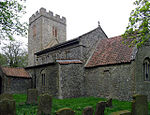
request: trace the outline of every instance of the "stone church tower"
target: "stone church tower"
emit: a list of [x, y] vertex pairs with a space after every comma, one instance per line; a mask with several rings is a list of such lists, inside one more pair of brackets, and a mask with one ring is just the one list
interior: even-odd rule
[[53, 12], [49, 11], [50, 12], [46, 12], [46, 9], [42, 8], [30, 17], [29, 21], [29, 25], [28, 42], [28, 66], [34, 66], [35, 64], [35, 58], [34, 53], [35, 53], [44, 49], [49, 48], [59, 43], [66, 41], [66, 21], [65, 17], [60, 18], [60, 16], [56, 14], [54, 17]]

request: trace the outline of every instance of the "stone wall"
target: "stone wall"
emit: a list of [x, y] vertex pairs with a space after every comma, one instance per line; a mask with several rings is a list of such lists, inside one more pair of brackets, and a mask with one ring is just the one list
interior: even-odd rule
[[139, 48], [135, 59], [136, 64], [135, 62], [135, 77], [136, 75], [135, 82], [136, 80], [135, 84], [136, 90], [136, 94], [140, 94], [149, 96], [148, 97], [148, 100], [150, 100], [150, 66], [149, 69], [149, 75], [148, 80], [145, 80], [144, 64], [144, 60], [147, 58], [150, 62], [149, 58], [150, 60], [150, 46], [148, 43], [146, 46], [141, 46], [143, 47]]
[[78, 60], [82, 59], [81, 50], [82, 46], [81, 46], [78, 44], [73, 44], [72, 46], [64, 47], [60, 49], [57, 49], [51, 52], [47, 52], [46, 54], [43, 54], [37, 57], [36, 60], [36, 65], [44, 64], [54, 62], [57, 60], [68, 60], [73, 59], [71, 60], [75, 59], [77, 60], [78, 58]]
[[84, 95], [84, 91], [83, 89], [84, 83], [83, 72], [83, 68], [82, 66], [84, 65], [80, 64], [69, 64], [65, 65], [59, 65], [59, 94], [60, 94], [59, 98], [71, 98], [80, 97]]
[[[33, 77], [34, 79], [32, 80], [37, 82], [34, 82], [33, 86], [37, 86], [36, 87], [38, 90], [39, 94], [46, 93], [48, 93], [52, 95], [53, 96], [57, 97], [58, 95], [58, 64], [50, 64], [48, 65], [40, 66], [32, 68], [27, 68], [25, 69], [33, 75], [35, 76]], [[44, 70], [45, 74], [45, 86], [42, 82], [42, 78], [43, 80], [42, 76]]]
[[5, 80], [4, 87], [4, 93], [16, 94], [20, 94], [27, 93], [27, 89], [31, 88], [31, 79], [24, 78], [10, 77], [6, 77], [5, 75], [4, 80], [5, 78], [4, 82]]
[[131, 100], [134, 91], [133, 87], [134, 71], [134, 62], [131, 63], [133, 64], [125, 64], [115, 65], [105, 66], [101, 67], [89, 68], [85, 70], [85, 90], [87, 96], [106, 97], [104, 98], [110, 97], [114, 99], [125, 100]]
[[96, 30], [90, 31], [91, 32], [85, 34], [80, 37], [79, 36], [81, 43], [80, 41], [80, 45], [82, 45], [85, 47], [82, 47], [82, 60], [83, 58], [85, 63], [87, 60], [92, 54], [98, 42], [102, 39], [107, 39], [108, 38], [106, 34], [104, 32], [101, 27], [99, 27], [95, 29]]

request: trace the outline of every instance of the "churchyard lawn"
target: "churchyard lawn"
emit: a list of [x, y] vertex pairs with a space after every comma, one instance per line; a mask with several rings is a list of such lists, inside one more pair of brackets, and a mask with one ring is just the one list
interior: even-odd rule
[[[63, 108], [71, 108], [75, 111], [75, 115], [82, 115], [82, 111], [85, 107], [90, 106], [91, 106], [95, 109], [94, 110], [95, 113], [96, 105], [99, 101], [106, 101], [106, 99], [100, 98], [91, 97], [87, 97], [85, 98], [77, 98], [65, 99], [61, 99], [63, 100], [59, 99], [53, 98], [52, 105], [52, 115], [55, 115], [55, 112], [60, 109]], [[16, 102], [16, 114], [19, 115], [36, 115], [37, 111], [37, 107], [39, 106], [35, 105], [29, 105], [25, 104], [26, 100], [26, 98], [27, 96], [23, 94], [17, 94], [13, 95], [13, 96]], [[121, 110], [127, 110], [131, 111], [131, 102], [124, 101], [112, 100], [112, 105], [114, 105], [110, 108], [111, 107], [106, 107], [105, 111], [105, 115], [108, 115], [113, 112]], [[149, 104], [149, 114], [150, 112], [150, 102]]]

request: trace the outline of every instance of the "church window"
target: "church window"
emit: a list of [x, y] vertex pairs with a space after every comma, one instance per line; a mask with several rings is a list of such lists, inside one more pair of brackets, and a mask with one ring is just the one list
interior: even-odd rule
[[34, 25], [33, 28], [33, 37], [37, 36], [36, 35], [36, 25]]
[[46, 73], [42, 74], [42, 86], [45, 86], [45, 74]]
[[65, 51], [66, 59], [69, 59], [69, 55], [70, 51]]
[[150, 76], [149, 69], [150, 63], [149, 62], [149, 58], [146, 58], [144, 61], [143, 65], [144, 73], [144, 80], [146, 81], [150, 81]]
[[57, 28], [53, 26], [52, 31], [53, 36], [57, 38]]
[[45, 86], [46, 84], [46, 71], [44, 70], [42, 70], [41, 74], [41, 78], [42, 86]]
[[36, 88], [36, 73], [34, 76], [34, 88]]

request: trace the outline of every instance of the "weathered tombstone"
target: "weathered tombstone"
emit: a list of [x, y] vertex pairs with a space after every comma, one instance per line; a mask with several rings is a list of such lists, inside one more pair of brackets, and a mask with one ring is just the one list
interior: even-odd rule
[[72, 109], [68, 108], [61, 108], [63, 109], [59, 109], [56, 113], [56, 115], [75, 115], [75, 113]]
[[148, 105], [147, 96], [145, 95], [135, 95], [133, 96], [132, 107], [132, 115], [148, 115]]
[[38, 90], [36, 89], [28, 89], [27, 92], [27, 99], [26, 104], [34, 104], [32, 105], [37, 104], [38, 104]]
[[100, 101], [102, 102], [97, 103], [95, 115], [104, 115], [104, 111], [106, 106], [106, 102]]
[[16, 115], [16, 107], [15, 102], [16, 101], [7, 99], [4, 99], [0, 100], [0, 115]]
[[4, 99], [8, 99], [13, 100], [13, 95], [11, 94], [4, 93], [0, 95], [0, 100]]
[[112, 98], [108, 99], [106, 103], [106, 107], [112, 107]]
[[93, 115], [94, 110], [93, 109], [91, 106], [87, 106], [89, 107], [85, 107], [83, 110], [83, 111], [82, 115]]
[[131, 112], [127, 110], [121, 110], [123, 111], [119, 111], [111, 113], [111, 115], [131, 115]]
[[38, 111], [38, 115], [44, 115], [42, 114], [46, 115], [50, 115], [52, 106], [52, 96], [51, 96], [48, 94], [42, 94], [42, 96], [41, 94], [39, 98]]

